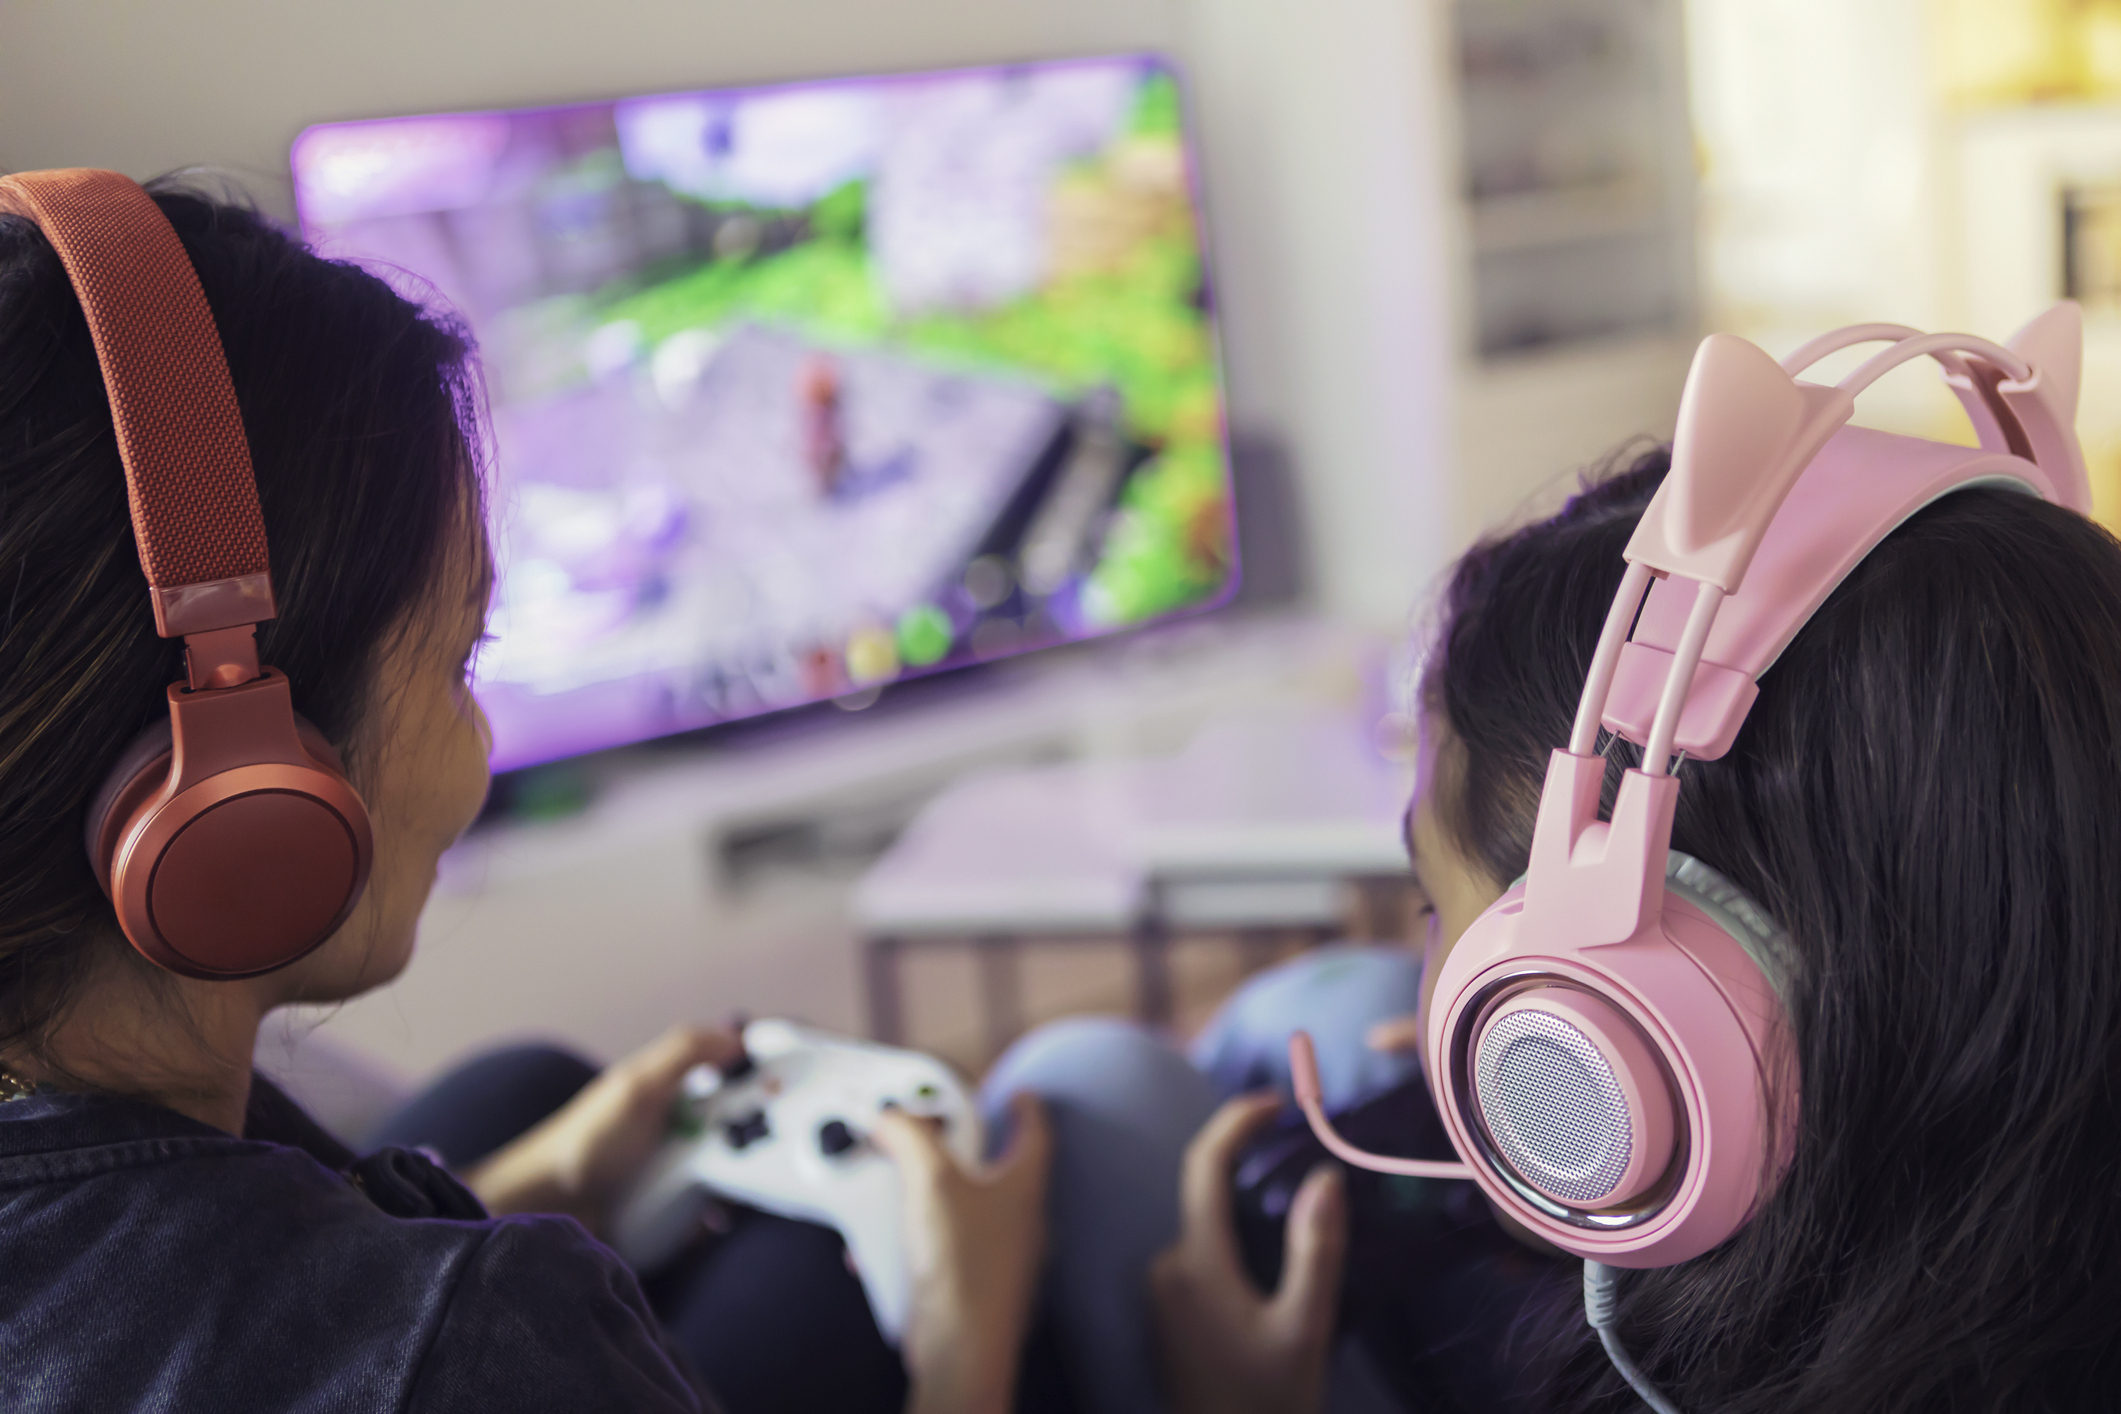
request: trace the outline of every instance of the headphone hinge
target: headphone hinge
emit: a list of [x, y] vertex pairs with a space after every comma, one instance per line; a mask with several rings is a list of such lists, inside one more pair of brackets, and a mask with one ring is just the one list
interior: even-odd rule
[[187, 686], [192, 692], [229, 688], [257, 679], [261, 674], [253, 623], [185, 635]]

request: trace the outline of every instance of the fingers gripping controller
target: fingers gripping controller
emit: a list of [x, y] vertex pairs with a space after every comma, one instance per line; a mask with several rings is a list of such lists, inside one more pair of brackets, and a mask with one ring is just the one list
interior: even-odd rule
[[174, 971], [203, 978], [252, 976], [293, 962], [329, 937], [352, 911], [366, 883], [374, 850], [368, 813], [327, 742], [294, 715], [287, 679], [257, 660], [254, 625], [276, 616], [265, 532], [242, 419], [210, 309], [178, 237], [147, 192], [120, 174], [74, 168], [0, 178], [0, 211], [35, 220], [60, 256], [87, 318], [105, 381], [126, 478], [135, 538], [159, 634], [185, 638], [186, 678], [169, 688], [165, 748], [145, 737], [124, 754], [90, 810], [85, 829], [92, 863], [127, 937], [144, 956]]
[[920, 1053], [843, 1040], [777, 1020], [759, 1020], [746, 1027], [743, 1040], [752, 1069], [727, 1075], [681, 1106], [670, 1138], [617, 1208], [612, 1244], [637, 1270], [652, 1272], [677, 1255], [698, 1233], [710, 1194], [784, 1216], [833, 1226], [844, 1239], [882, 1334], [896, 1345], [911, 1309], [911, 1277], [902, 1222], [903, 1196], [898, 1168], [869, 1137], [879, 1115], [891, 1108], [936, 1122], [944, 1145], [965, 1166], [977, 1165], [982, 1153], [981, 1125], [969, 1094], [945, 1064]]

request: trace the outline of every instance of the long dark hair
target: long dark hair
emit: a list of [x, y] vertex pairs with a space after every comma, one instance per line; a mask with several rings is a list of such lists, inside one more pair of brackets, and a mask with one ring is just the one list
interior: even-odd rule
[[[322, 260], [245, 206], [160, 182], [152, 188], [188, 252], [216, 321], [250, 440], [281, 616], [259, 630], [261, 657], [289, 675], [296, 707], [345, 750], [357, 786], [370, 766], [358, 730], [374, 668], [446, 577], [484, 572], [465, 548], [483, 544], [476, 379], [466, 338], [357, 267]], [[92, 937], [113, 935], [116, 921], [93, 876], [83, 847], [84, 814], [105, 773], [129, 741], [164, 712], [164, 686], [181, 675], [179, 644], [156, 637], [134, 544], [112, 418], [85, 318], [54, 250], [31, 221], [0, 216], [0, 1046], [37, 1047], [81, 977]]]
[[[2121, 544], [2084, 517], [2008, 490], [1956, 494], [1914, 516], [1860, 565], [1761, 681], [1758, 702], [1726, 758], [1686, 764], [1673, 839], [1758, 897], [1792, 934], [1799, 962], [1788, 993], [1802, 1075], [1801, 1131], [1792, 1169], [1751, 1223], [1720, 1248], [1677, 1267], [1626, 1276], [1620, 1308], [1624, 1340], [1650, 1376], [1685, 1412], [2077, 1410], [2111, 1405], [2121, 1366], [2121, 786]], [[1475, 548], [1451, 578], [1424, 698], [1463, 743], [1462, 790], [1442, 804], [1445, 829], [1498, 881], [1523, 872], [1545, 760], [1567, 731], [1632, 528], [1668, 468], [1661, 447], [1589, 485], [1554, 518]], [[1549, 1403], [1568, 1410], [1637, 1408], [1573, 1308], [1554, 1313]], [[1608, 796], [1637, 751], [1609, 742]]]

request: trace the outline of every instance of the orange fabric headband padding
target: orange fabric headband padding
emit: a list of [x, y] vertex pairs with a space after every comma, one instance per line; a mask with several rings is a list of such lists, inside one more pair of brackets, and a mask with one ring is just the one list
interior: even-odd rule
[[57, 250], [84, 309], [102, 369], [125, 473], [140, 563], [154, 592], [158, 629], [167, 637], [273, 618], [266, 537], [247, 440], [216, 327], [194, 270], [173, 228], [145, 190], [120, 173], [65, 168], [0, 178], [0, 211], [32, 218]]

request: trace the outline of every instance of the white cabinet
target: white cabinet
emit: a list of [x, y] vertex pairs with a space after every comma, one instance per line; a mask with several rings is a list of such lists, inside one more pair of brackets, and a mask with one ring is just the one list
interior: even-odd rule
[[1455, 0], [1445, 85], [1455, 94], [1458, 261], [1455, 540], [1461, 541], [1558, 499], [1581, 471], [1633, 437], [1668, 437], [1698, 325], [1694, 151], [1679, 0]]

